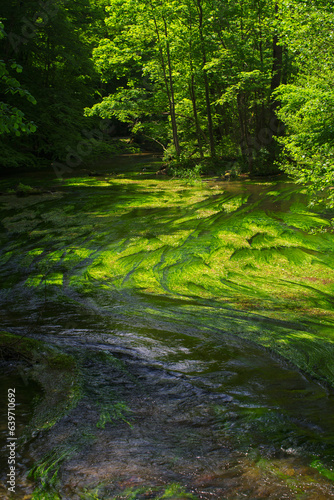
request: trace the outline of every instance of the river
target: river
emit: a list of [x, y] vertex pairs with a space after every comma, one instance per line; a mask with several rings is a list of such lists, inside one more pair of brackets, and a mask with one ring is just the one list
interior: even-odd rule
[[[75, 365], [76, 398], [60, 407], [55, 404], [52, 424], [49, 411], [42, 422], [31, 415], [52, 404], [44, 392], [57, 390], [48, 379], [38, 383], [29, 376], [29, 367], [17, 360], [3, 363], [2, 392], [3, 409], [8, 387], [16, 385], [18, 435], [24, 434], [24, 427], [33, 417], [36, 426], [17, 448], [18, 475], [16, 495], [7, 498], [80, 499], [210, 498], [223, 499], [334, 499], [333, 354], [332, 330], [333, 318], [334, 249], [328, 214], [321, 214], [307, 207], [305, 193], [293, 184], [275, 180], [268, 182], [223, 182], [214, 178], [192, 185], [179, 180], [156, 177], [157, 163], [145, 156], [118, 159], [100, 169], [102, 176], [90, 176], [82, 171], [58, 181], [51, 172], [31, 174], [20, 181], [47, 192], [19, 198], [7, 191], [15, 183], [11, 176], [2, 181], [1, 278], [1, 323], [4, 331], [36, 340], [67, 354]], [[6, 480], [6, 425], [1, 426], [2, 445], [1, 480]], [[6, 486], [0, 492], [7, 499]]]

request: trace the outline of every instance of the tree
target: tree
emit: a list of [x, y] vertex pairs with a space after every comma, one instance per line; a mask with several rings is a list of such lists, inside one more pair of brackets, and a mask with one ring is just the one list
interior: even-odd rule
[[[3, 56], [3, 63], [8, 70], [16, 71], [11, 66], [14, 59], [17, 63], [17, 68], [25, 67], [21, 77], [21, 85], [11, 86], [16, 91], [7, 93], [7, 103], [32, 119], [37, 128], [36, 133], [28, 136], [24, 134], [13, 141], [9, 136], [1, 140], [2, 153], [0, 161], [1, 166], [18, 166], [24, 164], [31, 165], [49, 160], [66, 158], [69, 151], [74, 149], [83, 139], [82, 131], [96, 128], [96, 121], [83, 116], [84, 107], [94, 104], [95, 94], [99, 89], [100, 80], [91, 59], [92, 49], [104, 32], [104, 0], [79, 0], [75, 2], [41, 2], [34, 0], [27, 2], [18, 2], [14, 0], [9, 0], [1, 6], [1, 15], [5, 18], [8, 36], [0, 40], [0, 49]], [[19, 88], [28, 88], [37, 101], [34, 107], [26, 100], [22, 101]]]
[[[36, 132], [36, 125], [31, 121], [27, 121], [23, 112], [15, 106], [3, 100], [0, 100], [0, 134], [11, 133], [20, 136], [22, 132], [27, 133]], [[8, 94], [15, 96], [17, 95], [25, 99], [31, 103], [36, 104], [36, 99], [31, 95], [29, 91], [23, 88], [18, 80], [10, 74], [10, 70], [18, 73], [22, 73], [22, 67], [14, 61], [10, 61], [10, 67], [2, 60], [0, 60], [0, 95], [6, 98]], [[4, 25], [0, 21], [0, 39], [5, 38], [6, 34], [4, 30]]]
[[[273, 30], [269, 22], [275, 9], [271, 1], [263, 0], [233, 3], [229, 2], [222, 3], [215, 0], [184, 0], [180, 2], [148, 0], [137, 3], [111, 0], [106, 21], [108, 35], [94, 52], [96, 66], [106, 80], [117, 78], [120, 83], [118, 91], [107, 96], [86, 113], [114, 116], [129, 123], [133, 131], [147, 133], [152, 122], [158, 122], [164, 133], [153, 138], [166, 146], [165, 118], [168, 114], [175, 155], [179, 156], [182, 150], [184, 154], [215, 157], [217, 148], [223, 155], [229, 141], [235, 142], [234, 151], [240, 147], [248, 167], [252, 166], [252, 148], [258, 133], [270, 119], [271, 69], [273, 65], [273, 53], [269, 41], [273, 39]], [[235, 134], [238, 127], [241, 134]], [[159, 134], [157, 126], [154, 130]]]
[[332, 9], [332, 2], [308, 2], [308, 3], [284, 1], [282, 5], [282, 38], [293, 57], [293, 63], [297, 69], [296, 73], [287, 84], [281, 84], [275, 93], [282, 105], [277, 111], [278, 116], [286, 126], [286, 134], [278, 140], [284, 147], [285, 160], [282, 167], [300, 183], [306, 183], [314, 197], [325, 202], [330, 207], [334, 207], [334, 192], [332, 188], [334, 184], [334, 119], [333, 115], [334, 101], [333, 81], [334, 77], [334, 50], [333, 46], [334, 32], [334, 15]]
[[[117, 89], [103, 99], [101, 103], [94, 105], [91, 111], [85, 110], [88, 115], [98, 114], [103, 117], [114, 117], [129, 124], [133, 133], [140, 131], [146, 135], [153, 131], [153, 140], [164, 141], [163, 133], [158, 139], [154, 137], [154, 129], [151, 125], [157, 114], [163, 126], [167, 114], [170, 118], [172, 134], [176, 155], [180, 155], [179, 137], [177, 128], [173, 65], [171, 53], [171, 42], [172, 36], [170, 32], [171, 18], [175, 15], [174, 11], [164, 4], [150, 0], [134, 5], [132, 1], [123, 2], [112, 0], [107, 10], [108, 16], [106, 20], [109, 36], [100, 41], [99, 47], [94, 50], [95, 63], [102, 76], [103, 81], [107, 83], [111, 80], [115, 80], [119, 82]], [[149, 116], [151, 123], [144, 123]]]
[[[97, 117], [111, 118], [138, 139], [149, 139], [165, 150], [166, 156], [193, 165], [232, 157], [237, 159], [244, 169], [254, 174], [272, 172], [280, 146], [285, 150], [285, 169], [299, 181], [312, 184], [313, 189], [331, 200], [332, 192], [327, 189], [333, 178], [332, 142], [333, 66], [333, 2], [321, 0], [188, 0], [82, 0], [41, 4], [38, 0], [27, 2], [9, 0], [0, 7], [9, 32], [8, 37], [0, 36], [0, 46], [3, 56], [0, 66], [0, 84], [3, 98], [0, 107], [1, 131], [15, 135], [15, 145], [8, 134], [5, 142], [1, 139], [2, 165], [22, 163], [23, 155], [51, 159], [64, 158], [83, 138], [88, 128], [96, 128]], [[280, 137], [282, 121], [285, 125], [285, 135]], [[19, 81], [13, 76], [23, 68]], [[19, 134], [32, 131], [37, 126], [36, 134]], [[278, 137], [277, 143], [273, 141], [273, 134]]]

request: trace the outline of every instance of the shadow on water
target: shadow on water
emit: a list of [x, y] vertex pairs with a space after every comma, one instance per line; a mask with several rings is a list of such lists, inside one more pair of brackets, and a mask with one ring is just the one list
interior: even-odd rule
[[[1, 449], [0, 462], [1, 480], [5, 488], [0, 485], [0, 493], [6, 498], [5, 493], [9, 485], [10, 478], [8, 476], [10, 465], [14, 464], [16, 477], [24, 477], [28, 468], [31, 466], [31, 459], [28, 453], [28, 446], [23, 439], [15, 442], [15, 462], [10, 452], [9, 444], [13, 443], [8, 428], [8, 416], [14, 417], [15, 421], [15, 426], [14, 437], [19, 437], [23, 438], [27, 425], [31, 419], [38, 401], [43, 397], [43, 392], [40, 386], [35, 382], [25, 377], [23, 373], [20, 376], [15, 368], [15, 362], [9, 366], [3, 363], [1, 367], [0, 385], [1, 389], [0, 394], [0, 409], [1, 413], [0, 424], [0, 445]], [[8, 406], [8, 390], [15, 390], [15, 409]], [[26, 484], [21, 490], [19, 487], [18, 498], [23, 498], [28, 486]], [[32, 485], [27, 489], [32, 491]], [[12, 412], [8, 415], [8, 409]], [[10, 391], [10, 396], [14, 393]]]
[[[326, 219], [306, 208], [304, 197], [293, 184], [254, 184], [210, 182], [208, 186], [188, 186], [180, 181], [158, 181], [153, 178], [108, 176], [102, 179], [70, 178], [64, 181], [57, 193], [19, 200], [3, 196], [3, 221], [1, 263], [1, 328], [49, 343], [74, 356], [80, 381], [80, 401], [51, 428], [41, 429], [22, 451], [18, 498], [32, 493], [32, 478], [37, 486], [33, 498], [120, 498], [169, 498], [189, 497], [227, 499], [256, 498], [321, 499], [334, 498], [333, 474], [334, 440], [333, 430], [334, 398], [328, 383], [332, 383], [332, 325], [333, 241]], [[30, 392], [15, 379], [19, 419], [28, 422]], [[25, 476], [31, 467], [30, 480]]]

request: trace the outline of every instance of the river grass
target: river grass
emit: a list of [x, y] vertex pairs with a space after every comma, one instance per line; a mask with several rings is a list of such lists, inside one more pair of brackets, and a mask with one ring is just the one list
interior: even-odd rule
[[[61, 498], [65, 490], [70, 498], [171, 498], [177, 494], [196, 499], [201, 489], [186, 482], [208, 459], [198, 456], [198, 441], [215, 456], [214, 472], [211, 477], [197, 471], [194, 480], [199, 485], [209, 484], [206, 498], [227, 492], [226, 498], [238, 498], [238, 491], [261, 498], [263, 482], [268, 485], [267, 496], [290, 494], [292, 498], [313, 498], [313, 491], [322, 486], [326, 498], [331, 497], [333, 443], [331, 429], [332, 388], [334, 384], [333, 303], [334, 273], [334, 238], [330, 214], [310, 207], [304, 190], [291, 182], [251, 180], [225, 182], [210, 177], [194, 183], [154, 175], [159, 164], [138, 158], [100, 168], [101, 176], [90, 176], [83, 170], [58, 181], [50, 172], [20, 177], [21, 184], [36, 187], [34, 195], [15, 196], [16, 179], [9, 177], [1, 181], [0, 290], [2, 329], [36, 339], [21, 341], [20, 348], [27, 359], [31, 349], [30, 369], [47, 394], [36, 409], [28, 429], [42, 432], [28, 453], [35, 458], [29, 475], [38, 485], [31, 498]], [[119, 443], [119, 463], [128, 456], [139, 458], [128, 462], [129, 478], [115, 459], [106, 458], [98, 474], [93, 467], [114, 443], [113, 426], [123, 436]], [[151, 470], [169, 470], [162, 483], [157, 482]], [[138, 468], [147, 479], [146, 484], [131, 482]], [[2, 342], [13, 346], [12, 337], [2, 332]], [[153, 443], [145, 448], [137, 433]], [[181, 408], [173, 406], [176, 392], [181, 402]], [[194, 431], [193, 424], [200, 419], [204, 426]], [[80, 487], [75, 484], [76, 469], [80, 475]], [[173, 418], [182, 424], [169, 426]], [[56, 343], [57, 349], [47, 347], [47, 343]], [[303, 397], [302, 410], [295, 410]], [[160, 467], [160, 454], [165, 454], [164, 461]], [[153, 460], [145, 463], [146, 452]], [[162, 417], [154, 421], [154, 411]], [[32, 491], [26, 484], [21, 491]], [[222, 455], [226, 463], [222, 472]]]
[[307, 207], [307, 198], [302, 189], [292, 183], [270, 182], [220, 182], [210, 179], [190, 185], [181, 180], [160, 178], [149, 174], [155, 164], [148, 164], [144, 172], [140, 168], [133, 172], [105, 174], [101, 177], [77, 176], [51, 183], [56, 187], [55, 193], [20, 198], [10, 195], [1, 196], [2, 221], [0, 267], [2, 300], [25, 302], [28, 294], [30, 301], [78, 301], [87, 296], [107, 313], [109, 297], [131, 295], [131, 300], [123, 302], [122, 313], [141, 316], [146, 315], [163, 320], [175, 319], [232, 333], [253, 341], [280, 354], [313, 376], [334, 385], [333, 341], [334, 239], [328, 214], [322, 215]]

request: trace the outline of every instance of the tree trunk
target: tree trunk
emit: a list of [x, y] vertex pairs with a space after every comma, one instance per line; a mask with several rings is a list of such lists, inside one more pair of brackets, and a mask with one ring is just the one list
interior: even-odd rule
[[207, 61], [206, 56], [205, 44], [204, 40], [203, 31], [203, 12], [202, 7], [201, 0], [197, 0], [197, 4], [199, 17], [199, 31], [201, 46], [203, 66], [203, 74], [205, 91], [206, 109], [207, 113], [208, 129], [210, 148], [212, 159], [216, 156], [215, 150], [215, 146], [213, 130], [213, 126], [211, 110], [209, 85], [206, 71], [204, 67]]
[[189, 88], [192, 104], [195, 123], [197, 140], [200, 154], [200, 158], [203, 159], [203, 151], [202, 142], [201, 131], [199, 123], [197, 110], [196, 97], [194, 83], [194, 75], [192, 75], [191, 78], [191, 84], [190, 82]]
[[252, 173], [253, 167], [253, 159], [254, 149], [250, 135], [248, 131], [247, 124], [247, 111], [245, 101], [245, 97], [243, 93], [239, 93], [237, 96], [238, 113], [241, 135], [241, 140], [240, 144], [242, 156], [245, 162], [248, 166], [249, 172]]
[[[282, 81], [283, 67], [283, 46], [278, 44], [279, 40], [277, 32], [273, 37], [273, 43], [272, 47], [273, 53], [273, 60], [271, 84], [271, 95], [278, 88]], [[271, 99], [269, 113], [270, 111], [270, 126], [273, 136], [279, 136], [283, 134], [284, 128], [284, 124], [277, 118], [276, 111], [280, 105], [279, 101], [274, 97], [272, 95]], [[271, 163], [275, 161], [277, 154], [277, 143], [272, 139], [269, 149], [271, 159]], [[275, 17], [277, 20], [279, 10], [277, 1], [275, 4]]]
[[[168, 40], [166, 39], [167, 47], [167, 60], [168, 74], [167, 76], [166, 64], [164, 55], [161, 43], [161, 39], [159, 30], [156, 19], [154, 15], [154, 10], [151, 4], [152, 12], [152, 16], [154, 21], [157, 38], [159, 46], [159, 50], [165, 85], [168, 100], [171, 119], [173, 141], [177, 157], [179, 157], [181, 152], [178, 136], [175, 108], [174, 93], [172, 74], [171, 62], [169, 46]], [[163, 18], [165, 29], [165, 33], [167, 39], [167, 26], [165, 19]]]
[[[271, 94], [278, 88], [281, 83], [282, 77], [282, 69], [283, 51], [283, 47], [278, 44], [278, 36], [276, 32], [273, 37], [273, 64], [272, 68], [271, 89]], [[275, 116], [275, 111], [279, 105], [279, 102], [274, 98], [271, 102], [270, 108], [272, 117]], [[278, 5], [276, 2], [275, 7], [275, 17], [278, 18]]]
[[171, 59], [170, 54], [170, 49], [168, 39], [168, 33], [167, 24], [165, 19], [163, 16], [164, 28], [165, 26], [166, 46], [167, 57], [168, 69], [169, 80], [170, 96], [170, 108], [172, 128], [173, 136], [173, 140], [177, 157], [179, 157], [181, 152], [178, 136], [175, 108], [174, 88], [173, 84], [172, 71]]

